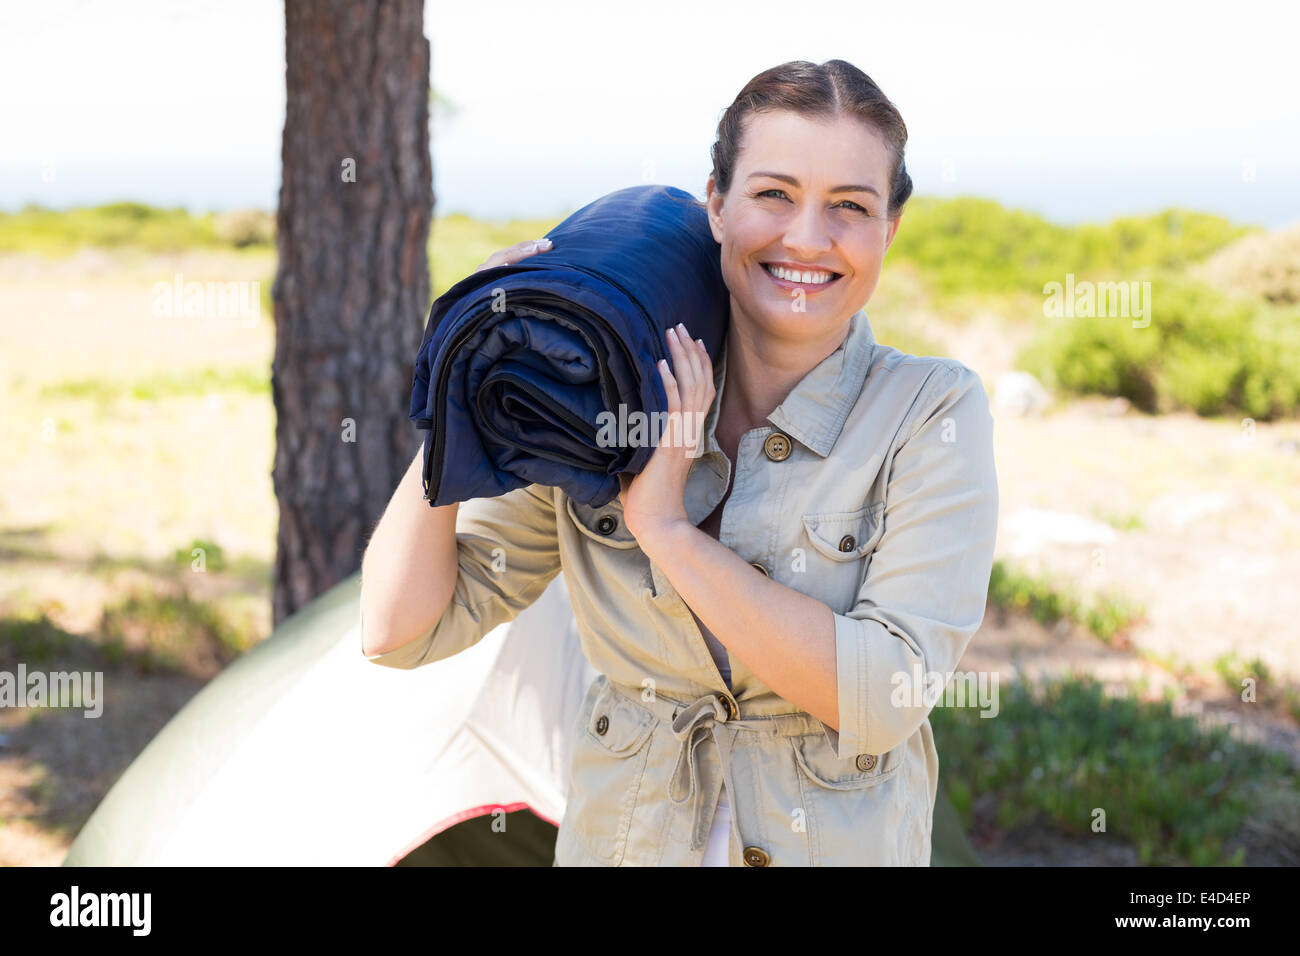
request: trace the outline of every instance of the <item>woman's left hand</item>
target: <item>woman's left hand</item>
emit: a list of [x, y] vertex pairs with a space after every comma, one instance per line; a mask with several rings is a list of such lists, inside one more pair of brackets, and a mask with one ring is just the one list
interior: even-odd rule
[[661, 359], [659, 366], [668, 400], [668, 422], [645, 469], [633, 478], [621, 473], [619, 498], [623, 505], [625, 524], [637, 540], [688, 519], [684, 503], [684, 492], [687, 474], [702, 449], [704, 438], [704, 422], [715, 396], [712, 363], [701, 340], [691, 340], [685, 328], [680, 324], [666, 333], [671, 366]]

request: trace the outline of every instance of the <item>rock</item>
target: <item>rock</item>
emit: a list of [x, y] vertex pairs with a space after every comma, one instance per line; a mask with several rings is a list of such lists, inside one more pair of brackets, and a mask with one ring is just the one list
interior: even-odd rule
[[1051, 404], [1051, 395], [1032, 374], [1022, 371], [1009, 371], [999, 376], [996, 382], [994, 400], [997, 407], [1018, 416], [1039, 415]]
[[1052, 544], [1082, 545], [1091, 544], [1112, 545], [1117, 539], [1117, 533], [1109, 525], [1080, 514], [1042, 509], [1024, 509], [1005, 518], [1005, 528], [1011, 536], [1009, 551], [1017, 555], [1031, 554], [1042, 550], [1045, 545]]

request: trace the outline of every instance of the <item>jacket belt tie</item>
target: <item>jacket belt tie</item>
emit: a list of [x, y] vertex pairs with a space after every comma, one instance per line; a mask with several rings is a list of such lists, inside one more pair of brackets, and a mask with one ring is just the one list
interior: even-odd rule
[[699, 778], [699, 766], [695, 750], [710, 735], [717, 746], [725, 784], [734, 801], [735, 788], [732, 784], [731, 754], [728, 734], [714, 734], [714, 723], [726, 723], [729, 714], [719, 695], [711, 694], [699, 698], [682, 709], [672, 720], [672, 731], [680, 743], [676, 765], [669, 783], [669, 797], [676, 805], [692, 800], [692, 850], [698, 849], [706, 843], [709, 821], [704, 819], [706, 806]]

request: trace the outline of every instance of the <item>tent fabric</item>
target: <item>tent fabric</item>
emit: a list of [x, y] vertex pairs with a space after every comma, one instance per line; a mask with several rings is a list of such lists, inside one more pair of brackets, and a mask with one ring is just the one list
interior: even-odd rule
[[723, 344], [729, 317], [729, 295], [721, 274], [720, 247], [713, 237], [704, 208], [688, 192], [666, 185], [621, 188], [583, 207], [547, 233], [553, 248], [511, 265], [484, 270], [459, 281], [433, 303], [413, 372], [410, 417], [425, 435], [423, 479], [425, 496], [435, 507], [478, 497], [494, 497], [531, 483], [561, 487], [575, 500], [598, 508], [618, 495], [618, 473], [639, 474], [654, 450], [651, 442], [611, 444], [601, 433], [602, 411], [628, 422], [667, 411], [666, 393], [656, 363], [668, 355], [664, 332], [679, 322], [715, 356]]
[[[218, 865], [549, 865], [567, 797], [567, 774], [578, 712], [594, 673], [581, 650], [563, 572], [533, 604], [459, 655], [413, 671], [376, 668], [364, 658], [360, 645], [360, 574], [352, 575], [290, 618], [207, 685], [166, 725], [124, 773], [82, 828], [65, 859], [65, 866]], [[934, 816], [932, 866], [977, 865], [941, 783]]]
[[532, 606], [464, 652], [434, 666], [406, 672], [373, 667], [361, 653], [359, 607], [360, 575], [356, 573], [282, 624], [274, 633], [215, 678], [165, 726], [122, 776], [79, 833], [64, 863], [71, 865], [392, 865], [435, 834], [471, 817], [526, 809], [555, 827], [563, 817], [572, 726], [594, 673], [581, 651], [562, 574]]

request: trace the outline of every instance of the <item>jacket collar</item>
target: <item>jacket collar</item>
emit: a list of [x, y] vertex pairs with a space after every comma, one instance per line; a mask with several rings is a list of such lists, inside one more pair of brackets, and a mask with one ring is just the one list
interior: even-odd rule
[[[853, 406], [859, 397], [871, 363], [875, 340], [864, 308], [851, 316], [849, 332], [837, 348], [804, 376], [767, 418], [771, 424], [824, 458], [829, 455]], [[715, 399], [705, 419], [706, 453], [723, 455], [714, 435], [726, 378], [726, 340], [714, 369]]]

